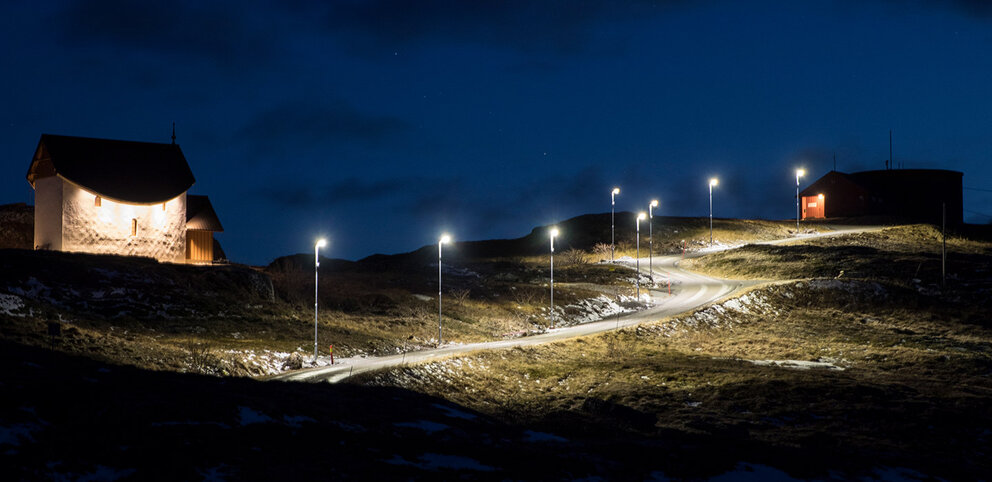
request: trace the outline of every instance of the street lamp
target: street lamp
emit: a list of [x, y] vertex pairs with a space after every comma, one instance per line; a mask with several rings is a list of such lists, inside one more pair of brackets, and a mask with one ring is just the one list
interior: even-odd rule
[[314, 337], [314, 365], [316, 365], [318, 350], [318, 342], [317, 338], [318, 330], [318, 283], [319, 277], [318, 273], [319, 263], [319, 249], [326, 246], [327, 242], [326, 239], [319, 239], [315, 244], [315, 299], [314, 310], [315, 314]]
[[550, 243], [550, 289], [551, 327], [553, 330], [555, 326], [554, 309], [554, 240], [557, 235], [558, 237], [559, 232], [557, 228], [552, 228], [549, 233]]
[[796, 172], [796, 203], [797, 219], [796, 217], [797, 234], [799, 233], [800, 225], [800, 190], [799, 192], [800, 184], [800, 177], [805, 175], [805, 169], [798, 169]]
[[653, 208], [659, 206], [659, 201], [655, 199], [650, 202], [649, 207], [649, 277], [653, 284], [653, 282], [653, 222]]
[[619, 187], [614, 187], [611, 193], [611, 263], [615, 262], [614, 261], [615, 239], [615, 196], [620, 193]]
[[712, 248], [713, 242], [713, 207], [712, 194], [714, 186], [718, 185], [718, 178], [711, 178], [709, 182], [709, 189], [710, 223], [710, 245]]
[[639, 222], [647, 217], [646, 213], [640, 212], [636, 218], [636, 270], [637, 274], [635, 278], [637, 289], [637, 299], [640, 300], [639, 293], [639, 277], [640, 273], [639, 268]]
[[442, 245], [451, 242], [451, 237], [447, 234], [443, 234], [439, 240], [438, 245], [438, 310], [439, 308], [438, 315], [438, 347], [440, 347], [442, 343], [442, 289], [441, 291], [442, 283], [442, 265], [441, 261], [442, 257]]

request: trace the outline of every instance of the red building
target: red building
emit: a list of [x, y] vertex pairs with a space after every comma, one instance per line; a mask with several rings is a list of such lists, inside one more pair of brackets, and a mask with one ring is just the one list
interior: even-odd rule
[[955, 171], [922, 169], [902, 169], [846, 173], [831, 171], [800, 192], [803, 219], [872, 216], [885, 216], [899, 219], [941, 224], [942, 206], [945, 205], [948, 225], [957, 225], [963, 223], [963, 204], [962, 185], [963, 173]]

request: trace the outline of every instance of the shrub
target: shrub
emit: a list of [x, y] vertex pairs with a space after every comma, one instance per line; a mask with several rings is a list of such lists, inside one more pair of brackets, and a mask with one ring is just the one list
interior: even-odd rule
[[467, 288], [463, 289], [457, 289], [450, 292], [451, 297], [453, 298], [457, 306], [461, 306], [468, 298], [470, 294], [471, 290]]
[[563, 252], [559, 255], [559, 262], [561, 267], [564, 268], [581, 265], [586, 263], [586, 254], [583, 250], [575, 249], [570, 249]]
[[208, 366], [211, 356], [210, 344], [206, 342], [197, 342], [189, 340], [182, 344], [182, 348], [189, 353], [190, 368], [198, 372], [204, 372]]
[[524, 287], [518, 287], [513, 293], [513, 299], [518, 305], [525, 306], [532, 305], [538, 298], [539, 294], [543, 293], [543, 291], [534, 290]]
[[597, 243], [593, 248], [593, 254], [597, 256], [600, 259], [609, 259], [611, 252], [611, 245], [604, 243]]

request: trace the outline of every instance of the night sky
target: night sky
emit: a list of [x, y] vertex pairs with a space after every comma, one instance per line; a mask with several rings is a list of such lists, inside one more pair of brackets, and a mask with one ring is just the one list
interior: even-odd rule
[[119, 1], [1, 2], [0, 25], [3, 64], [0, 145], [0, 203], [33, 202], [33, 192], [24, 177], [41, 133], [169, 143], [172, 124], [197, 180], [190, 193], [209, 195], [227, 231], [217, 236], [231, 260], [262, 265], [281, 255], [311, 251], [316, 237], [329, 237], [328, 256], [355, 259], [376, 253], [406, 252], [434, 242], [443, 230], [460, 240], [519, 237], [536, 227], [586, 213], [609, 212], [610, 188], [621, 186], [617, 210], [645, 210], [652, 196], [661, 199], [660, 215], [706, 216], [708, 177], [721, 178], [714, 195], [715, 216], [782, 219], [794, 216], [794, 169], [807, 168], [803, 187], [833, 168], [846, 172], [884, 168], [892, 129], [895, 161], [907, 168], [937, 168], [964, 171], [965, 221], [986, 224], [992, 211], [992, 10], [987, 2], [923, 0], [794, 2], [684, 1], [641, 2], [589, 1], [437, 1], [273, 2]]

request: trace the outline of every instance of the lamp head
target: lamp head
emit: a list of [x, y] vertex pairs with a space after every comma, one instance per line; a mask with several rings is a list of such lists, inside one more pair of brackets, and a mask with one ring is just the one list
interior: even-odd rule
[[709, 185], [712, 186], [717, 186], [719, 182], [717, 178], [711, 178], [709, 182]]
[[637, 220], [642, 220], [646, 219], [647, 215], [645, 212], [640, 212], [637, 217]]
[[555, 227], [556, 228], [551, 228], [550, 233], [550, 237], [553, 238], [558, 236], [559, 234], [559, 230]]
[[620, 193], [620, 188], [618, 187], [614, 187], [611, 194], [616, 195]]
[[818, 199], [823, 200], [824, 198], [824, 194], [820, 193], [822, 194], [818, 194]]
[[659, 203], [659, 201], [655, 199], [650, 202], [650, 206], [653, 207], [657, 207]]
[[442, 244], [446, 244], [450, 242], [451, 238], [449, 234], [444, 234], [440, 237], [439, 242]]
[[805, 170], [803, 169], [798, 169], [796, 172], [797, 179], [799, 177], [803, 177], [805, 174]]
[[327, 240], [322, 238], [317, 241], [315, 245], [317, 249], [318, 248], [322, 248], [326, 246], [327, 244]]

